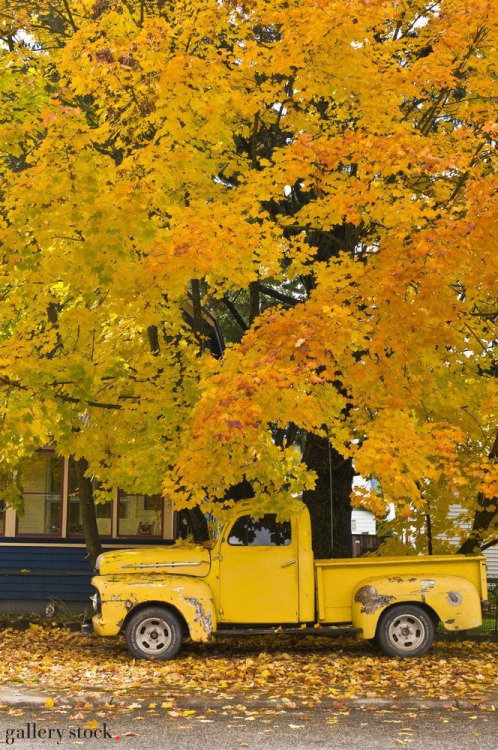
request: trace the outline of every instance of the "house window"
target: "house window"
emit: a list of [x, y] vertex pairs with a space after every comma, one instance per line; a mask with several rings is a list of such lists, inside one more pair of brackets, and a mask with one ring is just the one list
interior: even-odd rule
[[20, 476], [24, 502], [24, 513], [22, 517], [18, 515], [18, 534], [23, 535], [50, 535], [59, 536], [61, 532], [61, 510], [63, 466], [63, 459], [48, 451], [40, 451], [24, 461], [21, 470]]
[[131, 495], [120, 492], [119, 497], [118, 522], [118, 536], [121, 537], [162, 537], [163, 525], [163, 498], [159, 495], [148, 496], [144, 495]]
[[[69, 458], [69, 465], [68, 496], [68, 536], [83, 536], [83, 529], [81, 513], [81, 505], [79, 495], [79, 484], [76, 469], [76, 464], [73, 458]], [[99, 503], [95, 505], [98, 531], [100, 536], [111, 536], [112, 512], [112, 501], [104, 503]], [[92, 484], [93, 490], [99, 489], [99, 482], [93, 479]]]
[[277, 521], [275, 514], [266, 514], [257, 520], [248, 515], [243, 516], [237, 519], [234, 523], [228, 538], [228, 543], [233, 546], [288, 546], [291, 542], [291, 525], [289, 521], [285, 521], [281, 522]]

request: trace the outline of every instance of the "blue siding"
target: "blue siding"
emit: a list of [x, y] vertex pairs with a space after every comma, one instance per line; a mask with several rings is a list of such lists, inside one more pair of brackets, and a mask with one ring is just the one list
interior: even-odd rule
[[35, 600], [46, 600], [53, 597], [66, 601], [86, 601], [92, 592], [90, 583], [91, 571], [85, 548], [52, 547], [16, 545], [14, 546], [0, 546], [0, 599]]
[[[55, 598], [69, 602], [87, 601], [93, 591], [90, 582], [92, 572], [85, 547], [54, 546], [50, 547], [34, 544], [19, 543], [8, 546], [0, 544], [0, 600], [40, 601]], [[136, 542], [130, 542], [130, 547], [137, 546]], [[127, 545], [125, 540], [120, 546]], [[163, 543], [156, 540], [154, 544]]]

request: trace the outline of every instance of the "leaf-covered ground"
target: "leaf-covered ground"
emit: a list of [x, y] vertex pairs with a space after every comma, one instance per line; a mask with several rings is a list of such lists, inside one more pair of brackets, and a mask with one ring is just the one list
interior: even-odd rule
[[20, 683], [45, 688], [67, 689], [76, 691], [86, 689], [134, 692], [147, 689], [173, 695], [179, 692], [224, 695], [246, 693], [271, 695], [287, 702], [295, 699], [317, 702], [325, 698], [417, 696], [425, 698], [464, 697], [478, 700], [498, 693], [498, 643], [453, 642], [436, 644], [423, 659], [392, 659], [382, 655], [366, 642], [303, 638], [273, 637], [227, 640], [207, 645], [187, 644], [175, 660], [167, 662], [134, 661], [121, 638], [104, 639], [83, 637], [78, 633], [59, 627], [32, 625], [26, 631], [4, 629], [0, 639], [0, 682], [4, 684]]

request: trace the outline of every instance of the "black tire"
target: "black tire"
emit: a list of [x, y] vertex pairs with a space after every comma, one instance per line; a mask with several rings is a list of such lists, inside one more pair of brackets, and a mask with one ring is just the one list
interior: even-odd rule
[[433, 619], [422, 607], [410, 604], [399, 604], [384, 612], [379, 621], [376, 634], [376, 639], [380, 648], [389, 656], [417, 657], [426, 653], [432, 644], [435, 630]]
[[134, 657], [139, 659], [160, 660], [172, 659], [180, 650], [182, 643], [183, 631], [181, 621], [173, 611], [160, 607], [149, 607], [139, 611], [131, 617], [126, 627], [126, 639], [129, 650]]

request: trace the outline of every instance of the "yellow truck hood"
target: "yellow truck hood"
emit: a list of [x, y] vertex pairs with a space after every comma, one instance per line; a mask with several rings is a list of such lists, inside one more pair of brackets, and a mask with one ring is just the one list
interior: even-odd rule
[[112, 551], [101, 554], [97, 560], [96, 568], [99, 575], [121, 574], [121, 575], [142, 573], [147, 574], [161, 573], [176, 574], [203, 577], [208, 574], [210, 567], [210, 555], [209, 550], [197, 545], [182, 545], [180, 546], [159, 546]]

